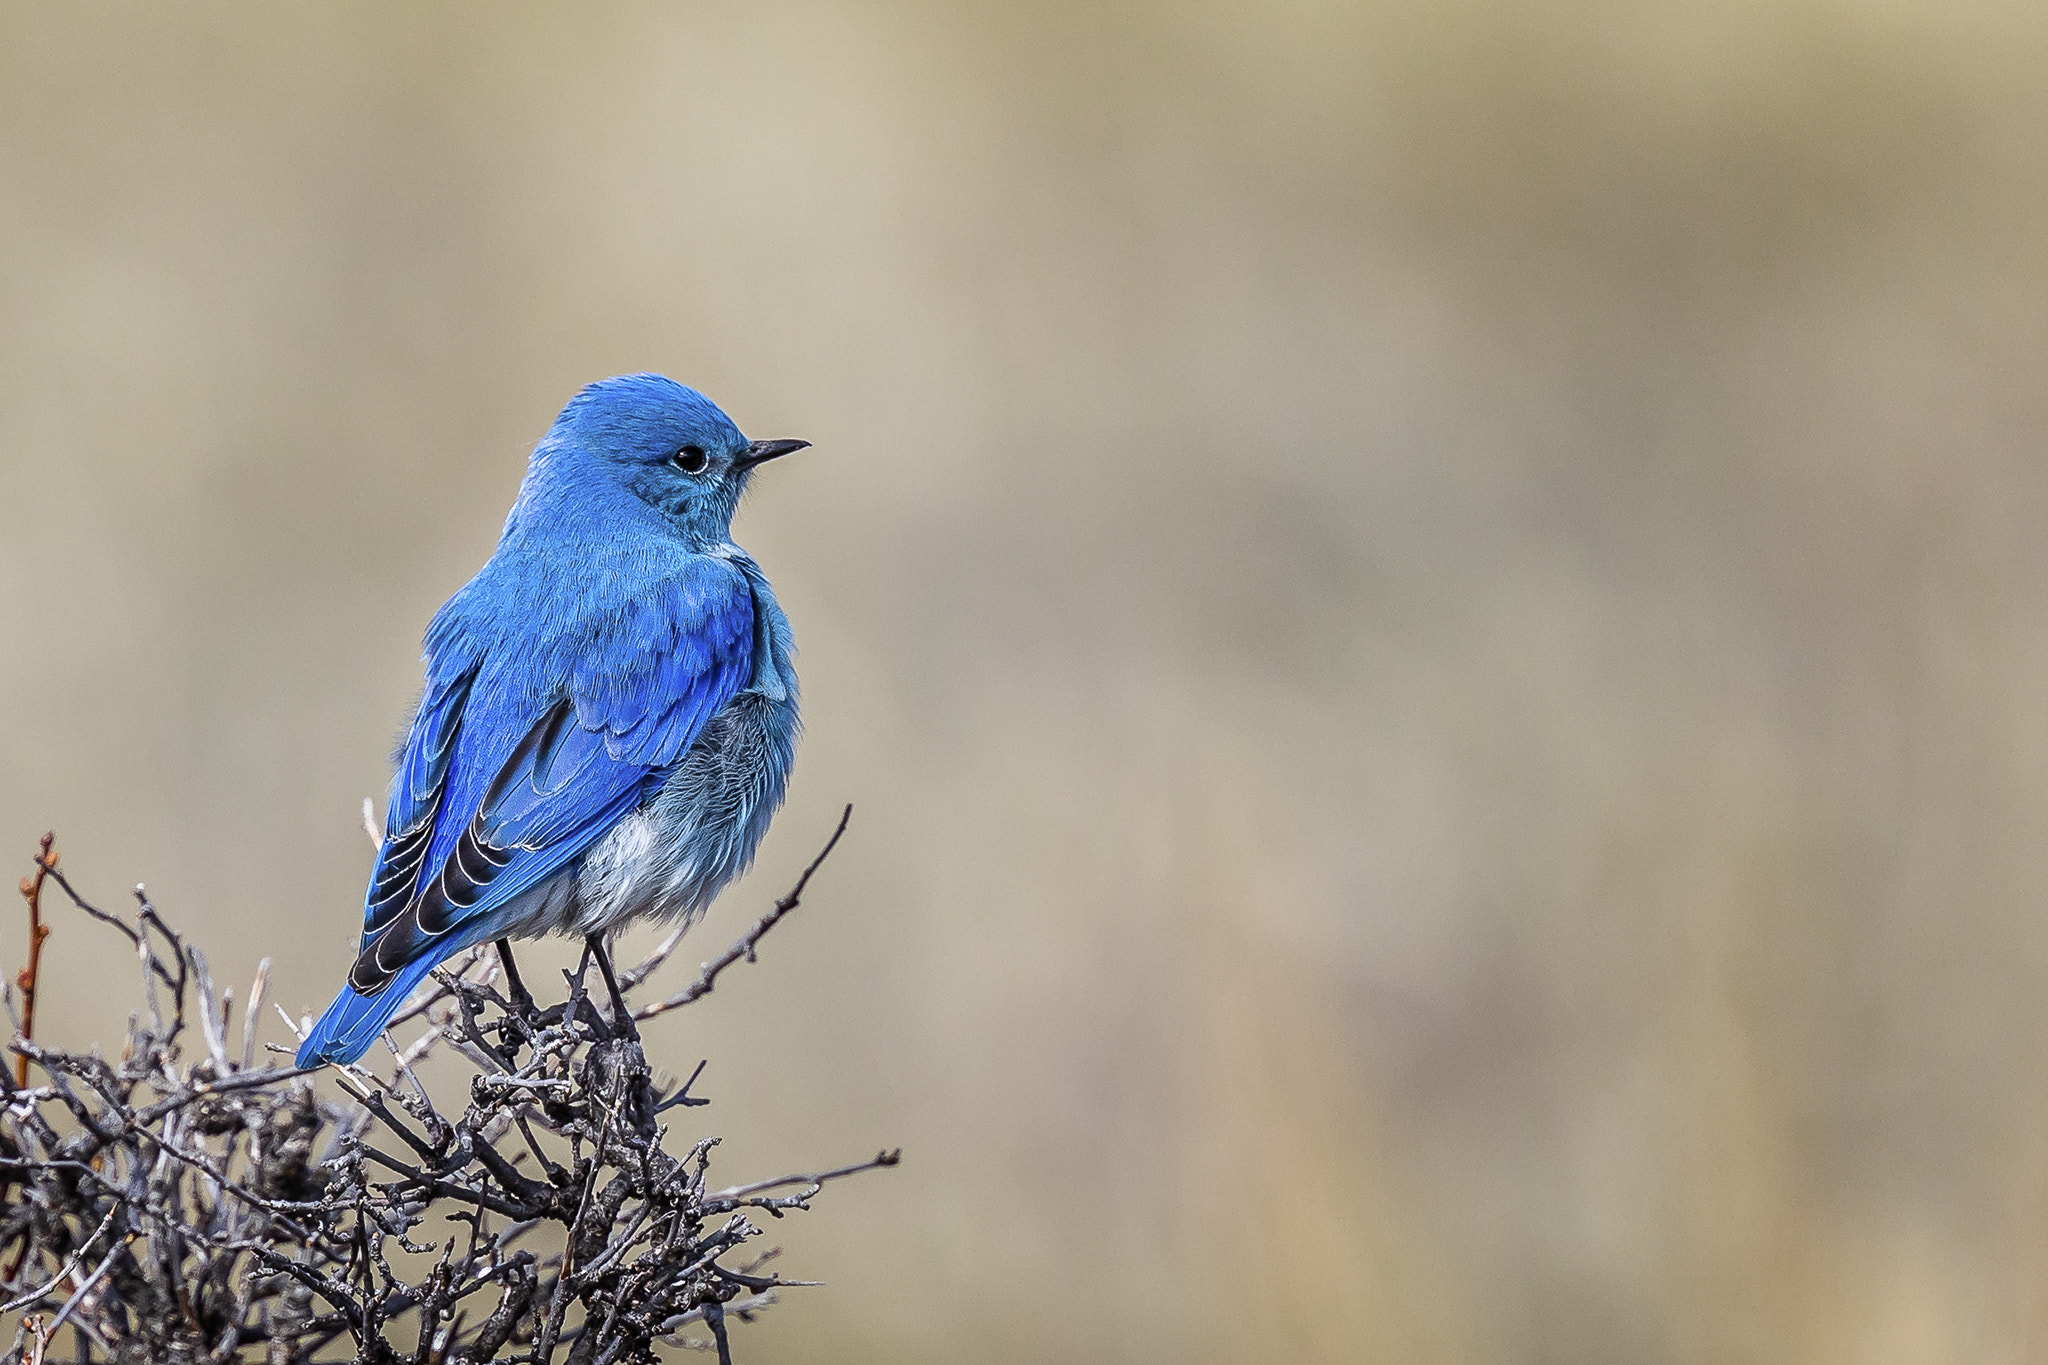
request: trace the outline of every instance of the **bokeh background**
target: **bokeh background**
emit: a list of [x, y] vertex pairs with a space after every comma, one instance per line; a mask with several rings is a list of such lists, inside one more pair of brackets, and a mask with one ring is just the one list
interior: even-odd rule
[[[760, 480], [739, 526], [796, 622], [810, 728], [792, 795], [760, 862], [684, 954], [708, 957], [787, 884], [852, 800], [853, 833], [762, 959], [654, 1034], [673, 1064], [709, 1056], [707, 1124], [734, 1179], [904, 1145], [907, 1160], [774, 1227], [790, 1272], [825, 1278], [739, 1338], [744, 1359], [772, 1362], [2013, 1362], [2048, 1358], [2048, 90], [2048, 10], [2031, 3], [1296, 0], [1019, 4], [784, 4], [0, 7], [0, 844], [18, 864], [53, 825], [76, 878], [108, 902], [141, 880], [237, 980], [270, 954], [288, 1007], [317, 1009], [345, 970], [369, 853], [358, 819], [412, 698], [423, 622], [487, 555], [533, 439], [583, 381], [648, 367], [706, 389], [751, 433], [817, 443]], [[60, 917], [41, 1032], [79, 1040], [115, 1032], [135, 990], [127, 962]], [[21, 924], [0, 911], [0, 957], [19, 965]]]

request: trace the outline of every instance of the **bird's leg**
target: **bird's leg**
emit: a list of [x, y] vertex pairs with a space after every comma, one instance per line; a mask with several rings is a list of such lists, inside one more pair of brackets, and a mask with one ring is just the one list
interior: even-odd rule
[[515, 1010], [522, 1018], [529, 1018], [537, 1012], [535, 1001], [523, 984], [514, 960], [509, 939], [501, 938], [494, 942], [506, 975], [509, 995]]
[[563, 972], [568, 988], [568, 997], [562, 1009], [562, 1020], [573, 1027], [574, 1023], [587, 1017], [601, 1028], [604, 1022], [587, 998], [586, 979], [592, 955], [591, 941], [587, 937], [575, 973]]
[[587, 936], [586, 944], [594, 956], [609, 992], [613, 1011], [613, 1031], [617, 1037], [634, 1040], [638, 1037], [631, 1010], [625, 1001], [614, 974], [613, 968], [603, 944], [601, 933]]

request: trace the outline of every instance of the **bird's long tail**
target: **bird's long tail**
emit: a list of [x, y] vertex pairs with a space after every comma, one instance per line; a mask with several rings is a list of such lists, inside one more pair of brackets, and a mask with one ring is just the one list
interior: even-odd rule
[[346, 985], [314, 1025], [296, 1054], [296, 1065], [304, 1069], [331, 1062], [346, 1064], [360, 1059], [426, 974], [448, 955], [430, 952], [403, 966], [391, 980], [375, 994], [364, 996]]

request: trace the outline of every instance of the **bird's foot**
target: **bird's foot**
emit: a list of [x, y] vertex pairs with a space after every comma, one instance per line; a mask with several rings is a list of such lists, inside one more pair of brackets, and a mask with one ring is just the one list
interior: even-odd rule
[[522, 1043], [530, 1044], [544, 1026], [545, 1022], [534, 998], [525, 986], [517, 968], [509, 940], [501, 938], [495, 944], [504, 972], [509, 1000], [505, 1019], [498, 1030], [504, 1045], [515, 1052]]
[[512, 1011], [522, 1019], [531, 1022], [539, 1013], [535, 1000], [524, 985], [513, 956], [509, 939], [499, 938], [495, 943], [505, 974]]
[[601, 935], [593, 934], [586, 938], [587, 953], [594, 957], [607, 988], [610, 999], [611, 1013], [610, 1026], [613, 1036], [638, 1044], [638, 1034], [632, 1011], [619, 986]]

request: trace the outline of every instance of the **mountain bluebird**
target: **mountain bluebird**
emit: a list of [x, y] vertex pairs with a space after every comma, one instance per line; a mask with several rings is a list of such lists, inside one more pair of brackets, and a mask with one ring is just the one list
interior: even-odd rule
[[382, 846], [367, 891], [360, 951], [346, 984], [298, 1050], [300, 1067], [359, 1059], [412, 989], [438, 963], [467, 946], [554, 931], [586, 935], [609, 979], [602, 936], [636, 916], [690, 922], [747, 866], [784, 792], [800, 723], [790, 628], [760, 567], [730, 539], [729, 522], [756, 466], [808, 445], [798, 440], [748, 441], [720, 409], [698, 393], [659, 375], [639, 374], [598, 381], [574, 396], [535, 449], [493, 557], [434, 617], [425, 636], [425, 690], [396, 762]]

